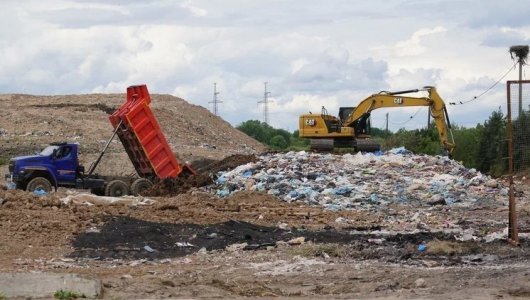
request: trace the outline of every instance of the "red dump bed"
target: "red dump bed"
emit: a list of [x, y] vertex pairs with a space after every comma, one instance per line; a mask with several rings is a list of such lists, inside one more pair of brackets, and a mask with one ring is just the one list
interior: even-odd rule
[[160, 127], [149, 106], [151, 99], [146, 85], [127, 87], [127, 95], [126, 102], [108, 118], [115, 129], [119, 126], [117, 133], [139, 176], [149, 178], [157, 177], [162, 178], [175, 177], [185, 174], [194, 174], [194, 171], [186, 165], [180, 165], [170, 147]]

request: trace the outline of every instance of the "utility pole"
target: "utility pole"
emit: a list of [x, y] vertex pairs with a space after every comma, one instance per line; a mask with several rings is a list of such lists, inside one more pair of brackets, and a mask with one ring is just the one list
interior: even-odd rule
[[267, 124], [269, 123], [269, 119], [268, 104], [269, 102], [268, 97], [270, 94], [271, 93], [267, 91], [267, 82], [264, 82], [264, 96], [263, 100], [259, 101], [258, 104], [263, 104], [263, 122]]
[[389, 114], [387, 111], [386, 115], [386, 119], [385, 132], [385, 136], [388, 135], [388, 130], [389, 118]]
[[218, 116], [218, 104], [223, 102], [221, 101], [219, 101], [217, 96], [221, 93], [217, 92], [216, 85], [216, 83], [212, 84], [214, 85], [213, 100], [208, 103], [213, 103], [213, 111], [214, 115]]
[[515, 54], [516, 58], [517, 57], [519, 65], [519, 102], [518, 109], [519, 107], [518, 115], [520, 116], [523, 110], [522, 105], [522, 83], [521, 85], [522, 77], [522, 67], [525, 63], [529, 52], [529, 46], [527, 45], [518, 45], [514, 46], [511, 46], [509, 51], [513, 60]]

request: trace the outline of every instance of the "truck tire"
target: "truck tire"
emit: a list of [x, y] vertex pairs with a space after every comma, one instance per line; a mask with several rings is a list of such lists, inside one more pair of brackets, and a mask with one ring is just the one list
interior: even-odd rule
[[131, 186], [131, 190], [132, 194], [136, 196], [140, 195], [153, 186], [153, 183], [149, 180], [145, 178], [139, 178], [134, 181]]
[[26, 187], [26, 191], [31, 192], [32, 192], [38, 189], [41, 189], [47, 193], [51, 192], [52, 190], [52, 185], [49, 180], [43, 177], [36, 177], [29, 181]]
[[105, 195], [108, 196], [115, 197], [119, 197], [124, 196], [129, 194], [129, 186], [124, 181], [120, 180], [111, 180], [107, 185], [105, 189]]

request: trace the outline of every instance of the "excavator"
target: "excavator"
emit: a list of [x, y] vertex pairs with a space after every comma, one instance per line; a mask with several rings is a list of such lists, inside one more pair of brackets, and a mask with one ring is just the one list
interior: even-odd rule
[[[435, 87], [427, 86], [421, 89], [392, 92], [383, 91], [372, 95], [363, 100], [355, 107], [340, 107], [338, 117], [329, 114], [323, 106], [320, 114], [304, 114], [299, 117], [299, 137], [310, 139], [310, 146], [312, 150], [323, 151], [329, 151], [335, 148], [353, 148], [357, 151], [371, 152], [380, 150], [380, 145], [370, 138], [370, 115], [373, 110], [381, 108], [397, 108], [402, 107], [429, 106], [430, 115], [433, 119], [437, 128], [442, 148], [442, 154], [450, 156], [455, 146], [445, 103], [439, 95]], [[428, 92], [428, 97], [415, 97], [404, 95], [422, 91]]]

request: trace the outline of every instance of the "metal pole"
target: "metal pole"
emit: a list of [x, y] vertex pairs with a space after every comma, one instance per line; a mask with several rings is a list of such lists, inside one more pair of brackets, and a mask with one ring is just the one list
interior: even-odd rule
[[389, 114], [387, 111], [386, 116], [386, 121], [385, 132], [385, 136], [388, 135], [388, 128]]
[[521, 84], [522, 78], [522, 72], [523, 60], [520, 56], [519, 61], [519, 100], [519, 104], [518, 108], [519, 108], [518, 112], [518, 116], [522, 116], [521, 115], [523, 111], [522, 104], [522, 82]]
[[104, 154], [108, 148], [111, 142], [115, 136], [123, 121], [120, 121], [118, 125], [113, 132], [113, 133], [111, 137], [108, 141], [104, 148], [95, 162], [91, 167], [88, 173], [88, 176], [91, 176], [93, 172], [99, 163], [102, 158]]
[[[514, 193], [513, 170], [513, 141], [512, 122], [511, 99], [511, 84], [510, 80], [507, 84], [507, 117], [508, 121], [507, 128], [508, 153], [509, 173], [509, 224], [508, 241], [513, 244], [518, 245], [519, 243], [517, 223], [516, 208]], [[519, 80], [519, 87], [521, 87], [521, 83]]]

